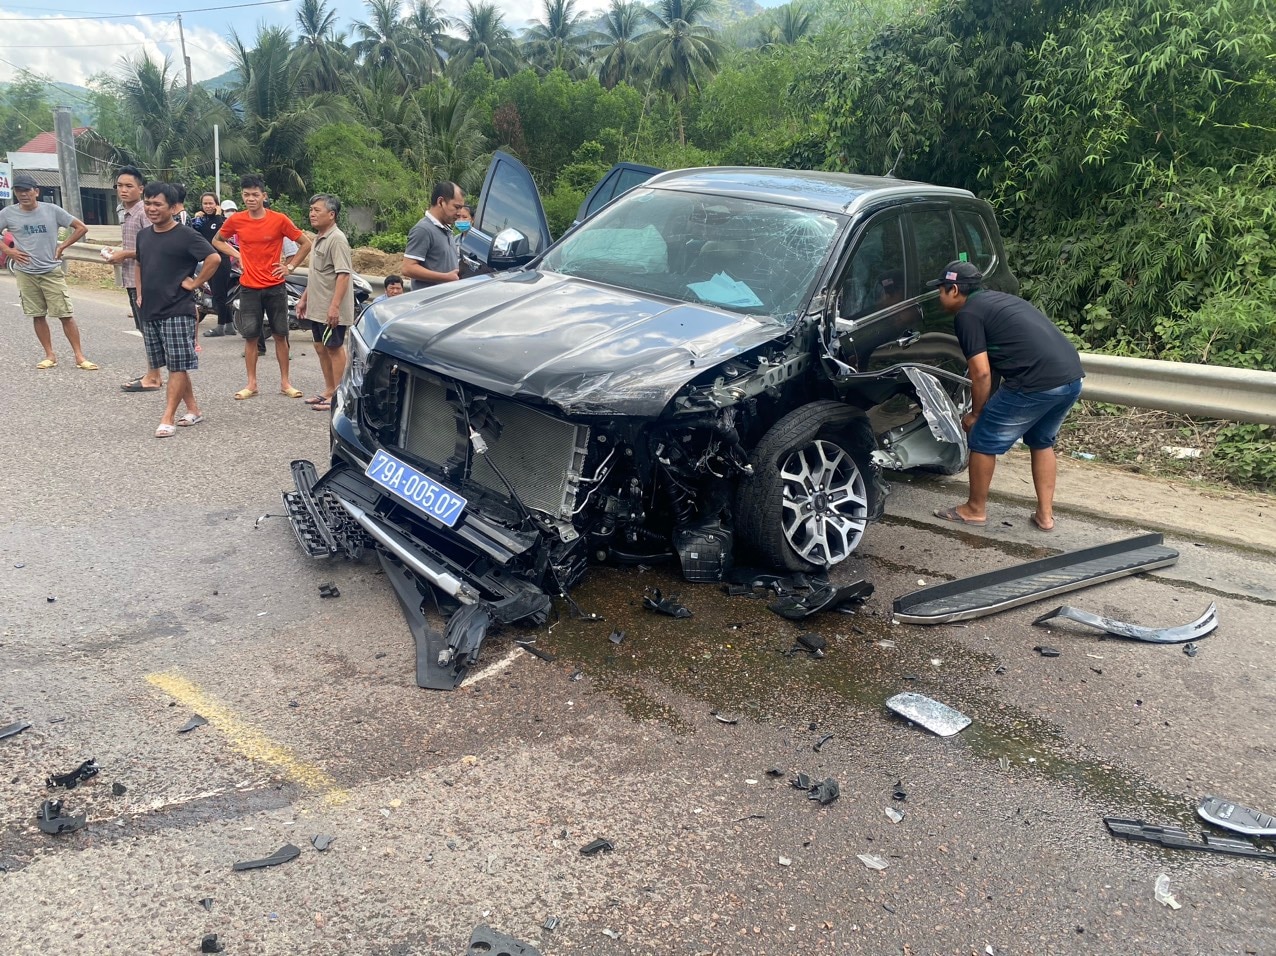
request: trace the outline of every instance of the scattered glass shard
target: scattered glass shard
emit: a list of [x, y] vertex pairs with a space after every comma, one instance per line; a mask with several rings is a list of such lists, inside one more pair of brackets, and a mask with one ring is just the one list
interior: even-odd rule
[[1170, 881], [1168, 875], [1164, 874], [1160, 874], [1156, 879], [1154, 885], [1154, 894], [1156, 901], [1174, 910], [1180, 909], [1181, 905], [1170, 891]]
[[971, 719], [951, 707], [920, 694], [908, 692], [895, 695], [886, 701], [887, 708], [899, 715], [942, 737], [952, 736], [970, 725]]
[[905, 814], [891, 807], [886, 807], [884, 810], [885, 815], [894, 823], [898, 824], [905, 818]]
[[857, 854], [857, 858], [868, 868], [872, 870], [884, 870], [889, 866], [889, 862], [883, 858], [879, 856], [871, 854]]

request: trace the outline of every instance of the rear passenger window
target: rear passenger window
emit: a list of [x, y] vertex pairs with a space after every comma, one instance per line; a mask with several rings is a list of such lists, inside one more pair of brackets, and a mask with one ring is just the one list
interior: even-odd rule
[[958, 247], [959, 259], [961, 253], [965, 253], [968, 260], [986, 273], [993, 263], [993, 249], [983, 217], [973, 210], [959, 209], [955, 213], [957, 225]]
[[958, 258], [950, 210], [937, 208], [915, 211], [911, 213], [918, 268], [923, 282], [939, 276], [947, 264]]
[[861, 236], [840, 289], [840, 318], [854, 320], [899, 302], [905, 297], [904, 246], [901, 228], [901, 219], [896, 215], [885, 215], [870, 223]]

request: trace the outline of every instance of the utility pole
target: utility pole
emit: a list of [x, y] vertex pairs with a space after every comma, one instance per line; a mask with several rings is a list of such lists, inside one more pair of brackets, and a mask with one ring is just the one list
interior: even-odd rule
[[54, 112], [54, 119], [57, 156], [62, 182], [62, 207], [75, 218], [83, 220], [78, 164], [75, 148], [72, 115], [69, 107], [59, 105]]
[[185, 66], [186, 82], [186, 90], [189, 98], [192, 92], [192, 70], [190, 57], [187, 55], [183, 28], [182, 17], [179, 13], [176, 18], [178, 26], [183, 58]]

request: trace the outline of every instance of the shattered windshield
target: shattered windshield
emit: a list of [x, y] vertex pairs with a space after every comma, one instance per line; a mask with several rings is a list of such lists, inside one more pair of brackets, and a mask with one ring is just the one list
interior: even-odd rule
[[796, 311], [804, 302], [843, 220], [839, 216], [764, 202], [640, 187], [615, 205], [584, 223], [544, 256], [540, 268], [681, 301], [700, 302], [744, 313], [777, 316]]

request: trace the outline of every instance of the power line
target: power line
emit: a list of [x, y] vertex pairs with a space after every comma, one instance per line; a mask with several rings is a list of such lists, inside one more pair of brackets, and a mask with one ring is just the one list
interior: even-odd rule
[[[48, 18], [61, 23], [82, 20], [91, 21], [150, 18], [201, 12], [209, 12], [266, 6], [292, 2], [292, 0], [259, 0], [255, 2], [168, 11], [157, 11], [142, 13]], [[18, 22], [31, 23], [31, 17], [14, 18], [2, 17], [0, 22]]]

